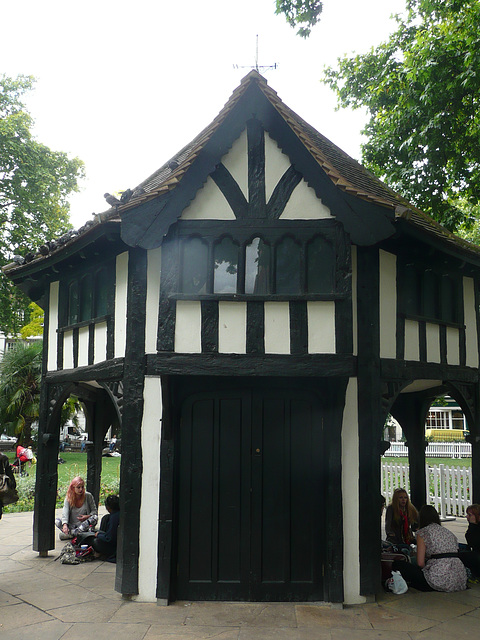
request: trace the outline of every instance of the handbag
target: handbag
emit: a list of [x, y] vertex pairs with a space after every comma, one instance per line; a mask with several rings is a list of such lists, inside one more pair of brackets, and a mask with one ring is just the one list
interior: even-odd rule
[[16, 488], [10, 487], [10, 478], [5, 474], [0, 474], [0, 502], [4, 506], [15, 503], [19, 500], [19, 496]]

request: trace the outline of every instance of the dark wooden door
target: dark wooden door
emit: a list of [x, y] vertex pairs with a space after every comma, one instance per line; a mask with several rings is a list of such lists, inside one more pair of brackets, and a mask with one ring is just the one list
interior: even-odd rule
[[310, 393], [283, 388], [267, 388], [197, 393], [186, 399], [182, 407], [179, 435], [177, 599], [198, 600], [302, 601], [323, 599], [323, 535], [322, 524], [323, 482], [322, 415], [317, 397]]

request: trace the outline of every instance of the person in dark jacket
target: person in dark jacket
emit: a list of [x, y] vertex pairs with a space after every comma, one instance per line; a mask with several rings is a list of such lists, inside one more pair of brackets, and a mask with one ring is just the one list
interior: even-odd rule
[[466, 517], [469, 524], [465, 534], [465, 538], [470, 549], [470, 551], [462, 552], [458, 555], [464, 564], [472, 573], [475, 577], [480, 577], [480, 504], [473, 504], [466, 508]]
[[[0, 452], [0, 475], [7, 475], [9, 481], [9, 485], [12, 489], [16, 488], [16, 482], [8, 457], [4, 454]], [[1, 520], [3, 509], [3, 505], [0, 500], [0, 518]]]
[[118, 495], [111, 494], [105, 499], [105, 506], [108, 513], [104, 515], [101, 521], [99, 531], [95, 532], [87, 532], [77, 534], [77, 544], [87, 544], [92, 546], [98, 557], [102, 557], [109, 562], [116, 563], [117, 537], [120, 514], [120, 505]]
[[92, 545], [95, 551], [99, 554], [106, 557], [107, 561], [112, 562], [116, 562], [117, 536], [120, 514], [120, 508], [119, 497], [116, 495], [110, 495], [105, 499], [105, 504], [108, 514], [103, 517], [100, 526], [100, 530], [95, 535]]

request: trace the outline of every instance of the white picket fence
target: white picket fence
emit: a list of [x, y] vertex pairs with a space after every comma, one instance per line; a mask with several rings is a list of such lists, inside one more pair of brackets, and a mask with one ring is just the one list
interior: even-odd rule
[[[426, 478], [427, 502], [435, 507], [442, 518], [449, 516], [464, 516], [468, 505], [471, 504], [472, 486], [472, 478], [471, 467], [449, 467], [442, 464], [433, 466], [426, 465]], [[389, 462], [381, 462], [381, 491], [389, 505], [394, 491], [397, 487], [402, 487], [410, 494], [409, 464], [397, 464]], [[416, 505], [418, 508], [423, 505]]]
[[[471, 457], [471, 444], [464, 442], [434, 442], [427, 444], [425, 455], [429, 458], [456, 458]], [[385, 451], [384, 456], [389, 457], [408, 457], [408, 449], [404, 442], [391, 442], [389, 448]]]

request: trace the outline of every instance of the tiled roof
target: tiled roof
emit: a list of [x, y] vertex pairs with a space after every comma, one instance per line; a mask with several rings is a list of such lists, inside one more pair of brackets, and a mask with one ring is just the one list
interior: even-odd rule
[[462, 239], [447, 230], [428, 215], [418, 209], [394, 191], [310, 125], [286, 105], [282, 101], [274, 90], [268, 86], [266, 79], [253, 69], [241, 82], [216, 118], [189, 144], [154, 173], [134, 189], [132, 198], [124, 205], [119, 208], [120, 212], [136, 206], [159, 195], [175, 189], [188, 169], [212, 135], [221, 125], [253, 81], [290, 127], [322, 169], [337, 187], [354, 196], [394, 210], [397, 217], [452, 246], [480, 255], [480, 247]]
[[[202, 150], [229, 115], [244, 95], [253, 82], [295, 134], [328, 177], [338, 188], [351, 195], [395, 211], [395, 216], [407, 225], [431, 236], [458, 251], [459, 249], [480, 256], [480, 247], [455, 236], [426, 214], [419, 210], [385, 184], [316, 130], [282, 102], [275, 91], [269, 87], [266, 80], [255, 70], [245, 76], [215, 119], [193, 140], [178, 153], [144, 181], [122, 198], [122, 203], [98, 215], [78, 231], [67, 234], [58, 241], [52, 242], [51, 252], [87, 233], [92, 226], [107, 221], [120, 223], [121, 214], [157, 197], [172, 191], [181, 183], [184, 176]], [[48, 253], [40, 251], [32, 254], [29, 260], [45, 257]], [[8, 265], [8, 270], [19, 265]]]
[[266, 80], [256, 71], [251, 71], [241, 82], [216, 118], [189, 144], [153, 174], [134, 189], [132, 198], [120, 210], [129, 209], [143, 202], [173, 189], [179, 184], [183, 176], [206, 143], [222, 123], [246, 91], [251, 82], [255, 82], [266, 97], [292, 129], [335, 185], [349, 193], [370, 201], [394, 208], [399, 204], [408, 205], [406, 201], [390, 189], [358, 163], [312, 127], [282, 102], [275, 91], [269, 87]]

